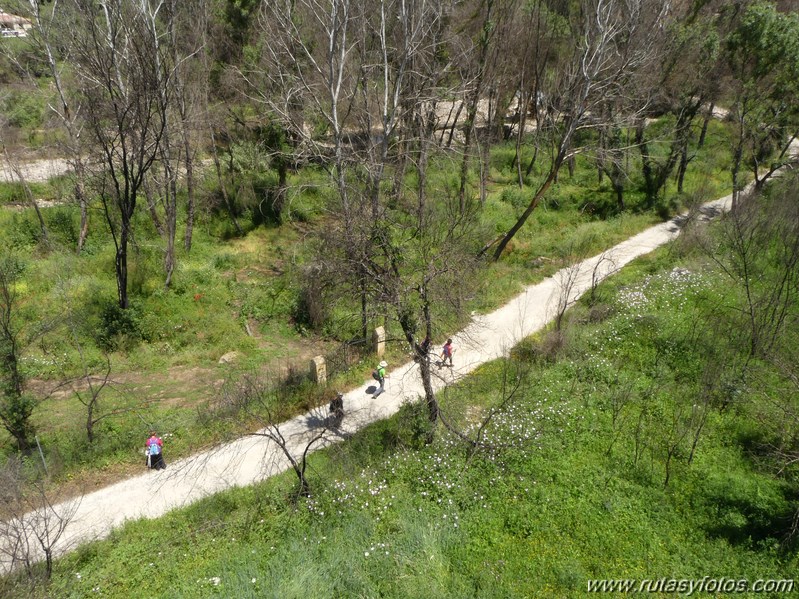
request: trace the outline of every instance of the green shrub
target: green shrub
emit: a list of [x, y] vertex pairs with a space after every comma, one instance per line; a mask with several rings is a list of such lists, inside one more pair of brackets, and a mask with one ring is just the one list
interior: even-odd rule
[[79, 222], [75, 210], [65, 207], [59, 207], [50, 209], [46, 212], [46, 220], [49, 233], [57, 240], [63, 244], [74, 248], [77, 244], [79, 232]]
[[320, 331], [330, 316], [329, 309], [329, 304], [324, 300], [319, 286], [311, 282], [301, 288], [291, 314], [293, 321], [299, 330], [306, 329]]
[[222, 252], [213, 256], [213, 267], [218, 270], [223, 271], [229, 270], [235, 266], [235, 256], [229, 252]]
[[40, 225], [37, 218], [32, 210], [26, 210], [12, 215], [7, 235], [11, 246], [19, 249], [30, 248], [37, 245], [42, 239], [42, 233]]
[[0, 205], [22, 203], [26, 201], [26, 197], [24, 188], [20, 182], [0, 182]]
[[2, 108], [10, 125], [22, 129], [37, 129], [41, 127], [43, 123], [45, 107], [44, 103], [38, 95], [30, 90], [22, 92], [12, 92], [7, 98]]
[[142, 340], [140, 317], [136, 309], [132, 307], [123, 310], [116, 301], [106, 301], [100, 312], [100, 325], [97, 332], [96, 343], [103, 349], [107, 351], [128, 350]]
[[509, 204], [518, 210], [524, 208], [529, 204], [531, 192], [522, 190], [517, 187], [510, 186], [504, 187], [500, 196], [501, 201]]

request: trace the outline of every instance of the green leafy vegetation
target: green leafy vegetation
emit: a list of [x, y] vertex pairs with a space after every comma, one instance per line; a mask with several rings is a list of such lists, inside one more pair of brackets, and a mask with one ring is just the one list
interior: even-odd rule
[[[139, 438], [150, 425], [183, 438], [207, 438], [196, 412], [220, 388], [211, 381], [260, 364], [275, 369], [310, 351], [321, 353], [356, 334], [351, 315], [358, 310], [356, 298], [344, 298], [320, 321], [308, 320], [308, 298], [301, 282], [303, 265], [315, 242], [308, 233], [326, 225], [319, 209], [320, 192], [306, 191], [290, 199], [291, 212], [310, 215], [307, 224], [290, 219], [282, 227], [262, 226], [226, 241], [217, 237], [225, 215], [206, 216], [196, 233], [191, 254], [181, 253], [170, 293], [163, 293], [156, 233], [143, 212], [136, 222], [139, 233], [131, 264], [131, 306], [125, 311], [117, 306], [112, 279], [112, 246], [100, 229], [91, 234], [80, 257], [72, 252], [79, 226], [77, 208], [67, 205], [42, 210], [50, 235], [51, 249], [43, 252], [40, 226], [31, 209], [0, 213], [2, 242], [17, 249], [27, 266], [18, 286], [19, 299], [28, 306], [30, 320], [49, 320], [58, 326], [39, 343], [29, 348], [23, 360], [26, 376], [46, 386], [102, 364], [104, 352], [111, 357], [116, 388], [107, 390], [108, 409], [131, 409], [129, 416], [116, 415], [103, 422], [93, 445], [80, 436], [83, 407], [77, 400], [49, 399], [32, 416], [45, 452], [60, 466], [53, 471], [60, 478], [103, 465], [115, 468], [136, 464]], [[652, 214], [635, 210], [633, 201], [629, 212], [605, 219], [584, 209], [592, 200], [603, 195], [593, 187], [590, 162], [578, 160], [573, 179], [564, 174], [562, 184], [516, 239], [505, 260], [485, 266], [461, 316], [451, 311], [438, 326], [459, 327], [469, 310], [486, 311], [495, 308], [529, 284], [546, 277], [570, 261], [596, 254], [656, 221]], [[483, 227], [494, 228], [515, 217], [519, 207], [507, 198], [524, 193], [498, 178], [482, 212]], [[294, 175], [294, 188], [323, 191], [325, 187], [312, 169]], [[708, 164], [709, 171], [718, 173], [718, 187], [708, 187], [714, 177], [706, 176], [701, 193], [721, 193], [723, 166]], [[241, 356], [235, 369], [217, 366], [220, 356], [235, 351]], [[718, 151], [700, 153], [698, 160], [718, 161]], [[178, 455], [192, 446], [179, 444], [173, 450]], [[307, 405], [307, 399], [297, 395], [297, 406]], [[146, 423], [134, 414], [146, 409]], [[713, 123], [713, 131], [723, 131], [722, 125]], [[511, 149], [499, 146], [499, 155]], [[142, 383], [155, 380], [155, 387]]]
[[[690, 235], [684, 241], [639, 260], [569, 312], [564, 343], [553, 349], [546, 331], [521, 343], [509, 359], [490, 363], [443, 395], [440, 408], [461, 431], [473, 437], [490, 409], [494, 414], [477, 449], [445, 431], [425, 445], [426, 414], [421, 404], [407, 404], [400, 413], [311, 458], [313, 496], [296, 504], [288, 499], [296, 482], [287, 474], [255, 486], [223, 493], [159, 519], [128, 524], [106, 541], [88, 545], [59, 561], [50, 592], [66, 597], [138, 594], [177, 597], [242, 596], [302, 596], [571, 597], [584, 595], [588, 579], [731, 577], [750, 580], [790, 578], [797, 568], [796, 537], [790, 535], [798, 479], [796, 469], [775, 470], [779, 455], [767, 449], [777, 443], [770, 422], [799, 401], [795, 388], [786, 396], [777, 362], [758, 358], [735, 378], [736, 370], [718, 370], [719, 365], [739, 363], [748, 346], [726, 343], [737, 313], [730, 306], [741, 298]], [[723, 223], [710, 233], [724, 239]], [[510, 400], [508, 380], [519, 384]]]
[[[99, 16], [94, 2], [16, 2], [12, 7], [33, 25], [26, 37], [0, 39], [0, 119], [5, 179], [0, 188], [0, 453], [5, 460], [2, 517], [26, 506], [20, 485], [59, 497], [140, 471], [143, 434], [153, 427], [168, 437], [171, 460], [326, 403], [334, 390], [359, 385], [374, 365], [367, 346], [374, 326], [385, 326], [392, 365], [416, 356], [425, 397], [399, 414], [312, 458], [312, 497], [298, 498], [284, 477], [208, 500], [156, 523], [133, 523], [115, 538], [63, 559], [49, 593], [73, 597], [93, 593], [186, 596], [574, 596], [594, 577], [730, 574], [776, 576], [794, 566], [797, 533], [796, 316], [797, 261], [795, 186], [777, 187], [752, 200], [743, 188], [752, 179], [758, 192], [795, 155], [799, 20], [780, 6], [759, 0], [721, 9], [712, 3], [615, 2], [400, 4], [228, 1], [171, 3], [169, 7], [108, 0]], [[733, 191], [734, 211], [710, 231], [687, 222], [685, 239], [597, 288], [553, 326], [455, 388], [436, 394], [419, 340], [446, 338], [478, 313], [495, 309], [525, 288], [666, 218]], [[310, 384], [307, 360], [321, 354], [328, 360], [328, 386]], [[71, 172], [43, 182], [53, 155], [69, 162]], [[153, 548], [153, 531], [167, 523], [162, 541], [172, 552]], [[269, 380], [266, 402], [260, 394], [251, 382]]]

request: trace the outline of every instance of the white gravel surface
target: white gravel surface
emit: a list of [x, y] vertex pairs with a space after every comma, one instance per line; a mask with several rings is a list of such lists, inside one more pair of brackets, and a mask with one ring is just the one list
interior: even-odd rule
[[[144, 471], [141, 475], [84, 495], [81, 499], [56, 505], [54, 509], [58, 514], [75, 510], [56, 548], [56, 553], [66, 552], [85, 542], [106, 537], [112, 529], [129, 520], [158, 517], [173, 509], [184, 506], [217, 492], [236, 486], [248, 485], [287, 469], [290, 465], [273, 441], [263, 436], [250, 436], [182, 460], [170, 461], [168, 441], [164, 446], [168, 468], [162, 471]], [[475, 317], [471, 325], [454, 336], [454, 369], [443, 368], [435, 383], [439, 388], [466, 375], [482, 364], [504, 355], [518, 342], [541, 328], [553, 318], [565, 281], [573, 280], [570, 297], [572, 302], [592, 287], [592, 281], [612, 274], [634, 259], [668, 242], [679, 234], [684, 216], [653, 227], [599, 255], [584, 261], [528, 288], [505, 306], [492, 313]], [[364, 391], [373, 381], [345, 394], [345, 416], [340, 433], [326, 432], [323, 441], [313, 448], [339, 441], [355, 430], [396, 413], [403, 402], [416, 400], [423, 392], [416, 365], [411, 361], [401, 365], [389, 364], [385, 392], [375, 400]], [[294, 418], [279, 427], [294, 455], [299, 456], [310, 438], [318, 433], [325, 414], [321, 409]], [[701, 211], [707, 218], [729, 207], [731, 195], [704, 206]], [[0, 568], [6, 569], [10, 566], [4, 554], [0, 559]]]
[[[59, 159], [42, 159], [26, 162], [20, 162], [18, 166], [26, 182], [44, 182], [49, 180], [53, 177], [65, 174], [71, 170], [69, 162], [65, 159], [57, 158]], [[20, 179], [17, 174], [6, 161], [0, 161], [0, 181], [5, 182], [16, 182]]]

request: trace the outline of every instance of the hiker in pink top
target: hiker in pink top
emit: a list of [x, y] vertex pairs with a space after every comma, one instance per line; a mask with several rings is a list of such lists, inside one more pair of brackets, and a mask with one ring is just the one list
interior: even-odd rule
[[449, 361], [449, 366], [452, 367], [453, 365], [452, 359], [454, 351], [452, 344], [452, 340], [450, 337], [442, 349], [442, 355], [441, 353], [442, 360], [441, 365], [447, 365], [447, 361]]
[[147, 464], [150, 469], [165, 469], [165, 464], [162, 451], [163, 445], [162, 438], [158, 437], [155, 431], [151, 431], [150, 436], [146, 441], [145, 446], [147, 457]]

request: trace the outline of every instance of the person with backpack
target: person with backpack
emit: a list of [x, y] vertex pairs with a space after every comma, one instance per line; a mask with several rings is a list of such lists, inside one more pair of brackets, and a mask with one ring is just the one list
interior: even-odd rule
[[329, 404], [330, 422], [333, 426], [338, 426], [342, 422], [344, 414], [343, 405], [343, 400], [344, 396], [342, 392], [338, 392], [333, 400]]
[[157, 435], [155, 431], [151, 431], [150, 436], [146, 441], [145, 446], [147, 457], [147, 464], [149, 469], [165, 469], [165, 464], [162, 451], [163, 447], [163, 440]]
[[446, 343], [443, 347], [441, 356], [442, 358], [441, 365], [443, 366], [447, 365], [447, 361], [449, 361], [449, 366], [452, 367], [453, 365], [452, 359], [454, 351], [452, 344], [452, 339], [448, 338]]
[[381, 394], [384, 392], [384, 387], [386, 372], [387, 362], [384, 360], [379, 363], [379, 364], [377, 369], [373, 371], [372, 375], [375, 380], [380, 384], [373, 395], [373, 398], [377, 398]]

